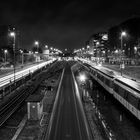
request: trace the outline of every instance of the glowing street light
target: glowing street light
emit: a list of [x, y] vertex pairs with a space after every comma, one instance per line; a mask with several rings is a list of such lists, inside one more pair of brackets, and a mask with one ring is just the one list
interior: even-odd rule
[[15, 32], [11, 32], [10, 35], [11, 37], [15, 37]]
[[48, 49], [48, 45], [45, 45], [45, 48]]
[[124, 30], [122, 33], [121, 31], [121, 36], [126, 36], [126, 32]]
[[[39, 53], [39, 41], [35, 41], [34, 43], [37, 49], [38, 50], [34, 52], [37, 54]], [[38, 64], [39, 62], [39, 57], [38, 54], [36, 58], [38, 58], [36, 60]]]
[[28, 50], [27, 54], [30, 54], [28, 55], [35, 53], [33, 51], [29, 50]]
[[6, 62], [6, 54], [9, 52], [6, 50], [4, 50], [5, 58], [5, 64]]
[[125, 37], [127, 35], [125, 31], [122, 31], [121, 34], [121, 53], [120, 57], [121, 65], [120, 63], [121, 71], [121, 77], [122, 75], [122, 65], [123, 67], [122, 57], [123, 45], [123, 37]]
[[38, 52], [39, 46], [39, 42], [38, 41], [34, 41], [36, 42], [33, 44], [35, 44], [37, 48], [37, 52]]
[[10, 32], [10, 35], [13, 39], [13, 47], [14, 59], [14, 85], [15, 83], [15, 46], [16, 34], [15, 32]]
[[97, 41], [96, 44], [97, 45], [99, 45], [101, 43]]
[[91, 46], [87, 45], [87, 49], [91, 48], [89, 47]]
[[20, 50], [20, 53], [23, 53], [23, 50]]
[[117, 48], [114, 52], [117, 54], [118, 52]]
[[22, 66], [23, 68], [24, 59], [24, 55], [23, 50], [20, 50], [20, 52], [22, 56]]
[[138, 50], [136, 46], [134, 48], [135, 53], [137, 53], [137, 49]]
[[81, 73], [79, 76], [79, 79], [81, 83], [82, 89], [82, 98], [84, 101], [85, 97], [88, 97], [88, 92], [86, 86], [87, 88], [87, 84], [86, 80], [87, 82], [87, 77], [85, 73]]
[[35, 41], [35, 45], [39, 45], [39, 42], [37, 41]]
[[81, 74], [79, 77], [79, 78], [81, 82], [85, 82], [86, 80], [86, 75], [85, 74]]

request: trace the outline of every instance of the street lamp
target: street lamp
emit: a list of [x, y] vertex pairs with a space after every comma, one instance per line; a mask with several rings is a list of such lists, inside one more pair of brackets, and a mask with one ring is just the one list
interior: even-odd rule
[[79, 77], [79, 79], [81, 82], [85, 82], [86, 80], [86, 75], [85, 74], [81, 74]]
[[37, 46], [37, 51], [38, 53], [39, 46], [39, 42], [37, 41], [35, 41], [35, 45]]
[[[37, 49], [37, 53], [39, 53], [39, 42], [37, 41], [36, 40], [34, 44], [36, 45]], [[37, 56], [37, 63], [39, 62], [38, 58], [39, 59], [38, 57], [40, 56]]]
[[20, 52], [22, 56], [22, 66], [23, 68], [24, 59], [24, 55], [23, 50], [20, 50]]
[[100, 62], [100, 58], [99, 51], [98, 46], [99, 48], [100, 42], [98, 40], [96, 43], [96, 65]]
[[99, 118], [99, 96], [98, 89], [95, 96], [96, 96], [96, 112], [98, 115]]
[[45, 45], [45, 48], [48, 49], [48, 45]]
[[121, 77], [122, 75], [122, 65], [123, 61], [122, 63], [122, 57], [123, 45], [123, 37], [127, 36], [126, 35], [126, 33], [127, 32], [123, 31], [121, 33], [121, 53], [120, 57], [121, 65], [120, 63], [121, 71]]
[[85, 87], [87, 78], [85, 74], [83, 73], [79, 75], [79, 79], [82, 87], [82, 97], [83, 101], [84, 99], [87, 95], [86, 94], [86, 88]]
[[8, 51], [6, 50], [4, 50], [5, 58], [5, 64], [6, 62], [6, 55]]
[[12, 38], [13, 36], [13, 47], [14, 59], [14, 85], [15, 83], [15, 44], [16, 36], [15, 32], [11, 32], [10, 35]]

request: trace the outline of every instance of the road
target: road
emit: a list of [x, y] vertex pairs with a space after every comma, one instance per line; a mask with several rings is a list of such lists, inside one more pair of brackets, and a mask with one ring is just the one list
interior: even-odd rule
[[89, 132], [86, 128], [85, 122], [82, 110], [74, 90], [74, 86], [72, 77], [72, 73], [70, 67], [70, 66], [67, 62], [65, 69], [64, 76], [62, 80], [62, 85], [60, 89], [58, 100], [56, 107], [56, 111], [54, 113], [54, 120], [53, 120], [50, 132], [47, 137], [47, 140], [88, 140], [90, 139]]

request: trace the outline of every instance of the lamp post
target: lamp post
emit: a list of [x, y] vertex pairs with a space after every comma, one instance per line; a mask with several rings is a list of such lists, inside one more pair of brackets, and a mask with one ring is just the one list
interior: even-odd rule
[[5, 58], [5, 64], [6, 62], [6, 55], [8, 51], [6, 50], [4, 50]]
[[121, 65], [120, 63], [121, 73], [121, 77], [122, 75], [122, 63], [123, 65], [122, 58], [123, 46], [123, 37], [127, 36], [126, 35], [126, 32], [124, 31], [122, 32], [121, 33], [121, 50], [120, 59]]
[[37, 41], [35, 41], [35, 44], [37, 48], [37, 52], [40, 53], [38, 52], [39, 48], [39, 42]]
[[10, 35], [12, 38], [13, 36], [13, 47], [14, 59], [14, 85], [15, 83], [15, 44], [16, 36], [15, 32], [11, 32]]
[[48, 45], [45, 45], [45, 48], [48, 49]]
[[[39, 53], [39, 41], [35, 41], [35, 43], [34, 43], [37, 48], [37, 53]], [[37, 56], [37, 64], [38, 62], [38, 54]]]
[[86, 95], [86, 91], [85, 86], [87, 78], [85, 74], [81, 74], [80, 73], [79, 78], [82, 88], [82, 93], [81, 97], [82, 95], [82, 100], [84, 101]]
[[[100, 57], [99, 52], [98, 50], [100, 49], [97, 49], [99, 47], [100, 43], [98, 40], [96, 43], [96, 66], [100, 61]], [[97, 61], [98, 61], [98, 62], [97, 63]]]
[[91, 48], [89, 47], [91, 46], [87, 45], [87, 49]]
[[[98, 112], [99, 114], [98, 110], [99, 112], [99, 94], [97, 89], [96, 98], [96, 113], [99, 115]], [[100, 116], [98, 116], [98, 117], [99, 117]]]
[[24, 60], [24, 55], [23, 50], [20, 50], [22, 57], [22, 66], [23, 68]]

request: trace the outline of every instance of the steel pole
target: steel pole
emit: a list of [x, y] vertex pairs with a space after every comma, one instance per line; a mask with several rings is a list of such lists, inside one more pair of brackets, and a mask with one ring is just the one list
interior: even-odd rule
[[22, 52], [22, 67], [24, 62], [24, 60], [23, 62], [24, 58], [24, 54]]
[[15, 84], [15, 34], [14, 37], [13, 47], [14, 59], [14, 86]]
[[121, 34], [121, 52], [120, 57], [120, 61], [121, 65], [120, 63], [121, 69], [121, 77], [122, 75], [122, 55], [123, 43], [123, 38]]
[[5, 53], [5, 64], [6, 62], [6, 51]]

